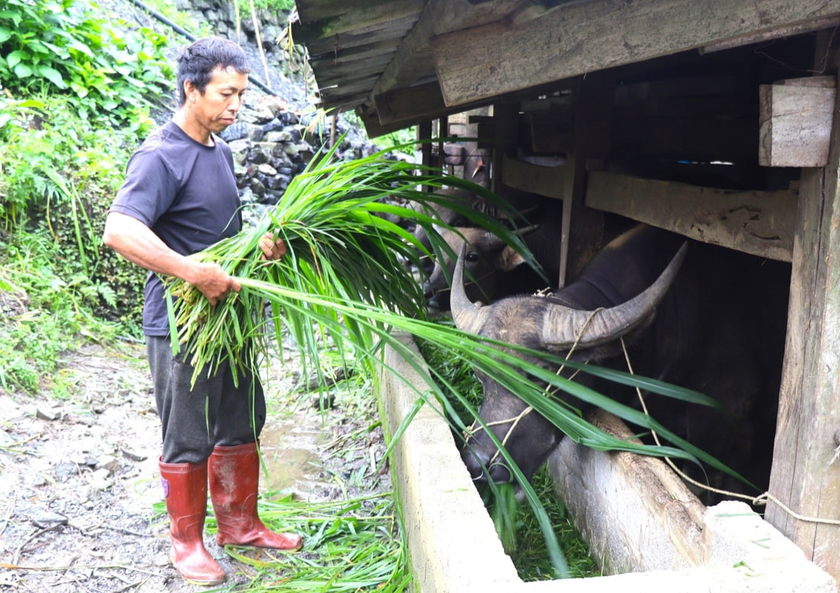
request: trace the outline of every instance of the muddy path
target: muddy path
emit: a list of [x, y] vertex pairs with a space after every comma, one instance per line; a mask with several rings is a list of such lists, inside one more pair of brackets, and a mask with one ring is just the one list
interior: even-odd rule
[[[125, 591], [154, 593], [202, 590], [184, 582], [169, 563], [168, 519], [152, 506], [163, 501], [157, 467], [160, 433], [143, 346], [123, 344], [116, 348], [89, 346], [66, 355], [60, 364], [61, 390], [33, 395], [0, 391], [0, 591], [119, 593]], [[323, 414], [313, 406], [313, 395], [291, 393], [299, 375], [294, 360], [275, 361], [263, 372], [270, 417], [261, 439], [269, 477], [262, 476], [261, 489], [267, 497], [292, 494], [296, 500], [329, 500], [391, 490], [388, 472], [372, 470], [370, 460], [383, 458], [384, 445], [380, 429], [364, 430], [376, 421], [373, 397], [338, 404]], [[232, 559], [205, 533], [207, 549], [220, 562], [230, 577], [222, 590], [241, 590], [254, 574], [250, 567]]]

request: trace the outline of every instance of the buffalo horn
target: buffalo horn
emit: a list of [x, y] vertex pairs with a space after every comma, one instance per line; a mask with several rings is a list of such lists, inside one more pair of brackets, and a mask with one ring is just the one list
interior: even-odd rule
[[455, 324], [458, 329], [470, 333], [477, 333], [483, 325], [488, 313], [487, 309], [482, 309], [480, 304], [475, 304], [470, 301], [465, 292], [463, 279], [464, 273], [464, 262], [467, 243], [462, 243], [454, 272], [450, 296], [450, 306]]
[[575, 343], [582, 348], [596, 347], [625, 335], [647, 320], [670, 288], [684, 258], [688, 244], [684, 243], [666, 268], [654, 283], [637, 296], [624, 303], [610, 308], [593, 311], [576, 310], [560, 305], [554, 306], [544, 314], [542, 337], [543, 344], [557, 350], [571, 348]]

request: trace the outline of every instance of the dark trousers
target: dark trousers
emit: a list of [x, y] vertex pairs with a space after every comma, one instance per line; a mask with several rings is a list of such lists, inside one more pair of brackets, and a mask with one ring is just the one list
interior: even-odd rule
[[173, 356], [169, 337], [146, 337], [146, 342], [158, 413], [162, 424], [162, 462], [167, 463], [201, 463], [209, 457], [215, 446], [232, 446], [255, 442], [264, 426], [266, 415], [264, 392], [258, 376], [238, 374], [238, 386], [235, 386], [230, 365], [226, 363], [211, 377], [201, 374], [191, 389], [191, 383], [194, 367], [184, 362], [181, 355]]

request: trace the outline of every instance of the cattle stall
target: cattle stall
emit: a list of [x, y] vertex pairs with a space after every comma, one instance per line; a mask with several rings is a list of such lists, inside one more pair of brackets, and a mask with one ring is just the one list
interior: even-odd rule
[[446, 136], [446, 141], [423, 145], [425, 162], [485, 183], [503, 196], [539, 196], [545, 215], [561, 220], [559, 284], [575, 277], [609, 238], [616, 219], [644, 222], [702, 242], [791, 265], [789, 304], [765, 520], [792, 541], [818, 566], [837, 579], [840, 575], [840, 461], [836, 460], [840, 441], [838, 362], [840, 355], [840, 211], [836, 93], [840, 58], [840, 0], [419, 0], [296, 0], [298, 20], [292, 30], [294, 41], [306, 47], [323, 108], [356, 112], [372, 137], [416, 125], [421, 137]]

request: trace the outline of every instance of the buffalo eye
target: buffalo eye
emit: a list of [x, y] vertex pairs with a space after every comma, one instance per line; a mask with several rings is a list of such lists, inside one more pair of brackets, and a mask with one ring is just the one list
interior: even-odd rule
[[466, 254], [466, 262], [471, 263], [475, 263], [479, 260], [479, 256], [477, 252], [470, 252]]

